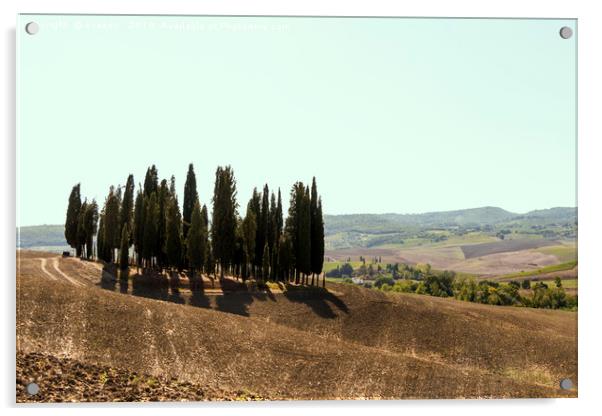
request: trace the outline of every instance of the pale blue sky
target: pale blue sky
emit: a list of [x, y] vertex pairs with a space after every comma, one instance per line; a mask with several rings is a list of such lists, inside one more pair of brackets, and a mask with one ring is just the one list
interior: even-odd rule
[[[161, 177], [176, 175], [178, 191], [182, 193], [188, 163], [194, 162], [201, 203], [209, 203], [216, 166], [232, 164], [238, 183], [240, 205], [244, 208], [254, 186], [282, 187], [285, 200], [295, 180], [310, 181], [315, 174], [326, 213], [413, 213], [493, 205], [517, 212], [576, 204], [575, 76], [576, 35], [566, 41], [557, 34], [561, 26], [577, 27], [574, 20], [401, 19], [391, 18], [263, 18], [206, 17], [20, 16], [18, 26], [18, 225], [62, 223], [71, 186], [81, 181], [83, 195], [103, 201], [110, 185], [122, 184], [131, 172], [140, 183], [149, 164], [156, 163]], [[22, 29], [29, 20], [38, 22], [41, 30], [32, 37]]]

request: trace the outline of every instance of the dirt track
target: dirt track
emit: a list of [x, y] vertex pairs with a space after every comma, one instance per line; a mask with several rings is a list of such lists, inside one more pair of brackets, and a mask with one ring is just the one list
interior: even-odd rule
[[[166, 287], [158, 298], [146, 291], [122, 290], [118, 284], [102, 284], [102, 271], [96, 264], [27, 252], [21, 252], [18, 277], [17, 346], [19, 353], [43, 353], [89, 365], [102, 366], [190, 383], [210, 390], [251, 391], [260, 396], [278, 399], [397, 398], [524, 397], [576, 396], [576, 390], [565, 392], [557, 388], [560, 378], [569, 377], [577, 384], [576, 313], [490, 306], [415, 295], [389, 295], [346, 285], [330, 285], [330, 294], [319, 295], [305, 293], [289, 294], [244, 293], [216, 296]], [[47, 273], [43, 272], [41, 258], [46, 258]], [[54, 257], [57, 262], [57, 273], [52, 265]]]

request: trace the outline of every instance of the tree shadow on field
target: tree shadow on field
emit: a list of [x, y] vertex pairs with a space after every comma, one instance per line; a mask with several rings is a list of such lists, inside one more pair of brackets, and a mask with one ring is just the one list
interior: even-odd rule
[[116, 265], [112, 264], [104, 264], [101, 273], [100, 286], [104, 289], [112, 291], [116, 291], [117, 270]]
[[179, 274], [176, 272], [171, 272], [170, 275], [169, 282], [168, 282], [170, 289], [170, 293], [167, 300], [170, 302], [181, 304], [184, 304], [185, 302], [180, 292], [180, 286], [181, 282]]
[[319, 288], [308, 288], [310, 289], [290, 290], [284, 291], [284, 296], [291, 302], [303, 303], [312, 309], [313, 312], [319, 316], [324, 318], [333, 319], [338, 316], [331, 304], [337, 308], [337, 310], [346, 314], [350, 311], [347, 306], [340, 298], [329, 291]]
[[204, 281], [201, 277], [197, 277], [193, 276], [189, 278], [189, 284], [191, 293], [190, 302], [191, 306], [206, 308], [211, 308], [210, 302], [208, 297], [205, 293]]
[[143, 269], [142, 274], [138, 273], [133, 275], [132, 280], [132, 295], [158, 300], [169, 301], [169, 283], [167, 278], [159, 272], [155, 270]]
[[252, 294], [248, 292], [238, 292], [234, 293], [230, 292], [224, 292], [223, 296], [218, 296], [216, 300], [218, 310], [243, 316], [248, 316], [250, 315], [248, 310], [249, 306], [254, 300], [254, 298]]
[[120, 293], [124, 294], [128, 294], [129, 286], [129, 280], [130, 272], [129, 268], [124, 270], [120, 270], [119, 275], [119, 281]]
[[276, 298], [267, 286], [260, 289], [252, 285], [251, 290], [247, 284], [248, 283], [228, 278], [224, 279], [220, 279], [220, 286], [222, 287], [223, 295], [217, 297], [216, 301], [218, 310], [243, 316], [250, 316], [249, 307], [255, 300], [262, 301], [268, 301], [266, 300], [276, 301]]

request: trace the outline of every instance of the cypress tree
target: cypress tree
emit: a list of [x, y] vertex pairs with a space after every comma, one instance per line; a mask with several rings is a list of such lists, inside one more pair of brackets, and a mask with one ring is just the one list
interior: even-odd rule
[[293, 266], [293, 262], [292, 243], [291, 239], [288, 233], [284, 233], [280, 238], [280, 241], [278, 245], [278, 263], [279, 269], [278, 273], [281, 278], [286, 281], [290, 281], [290, 273]]
[[237, 210], [238, 206], [236, 200], [236, 183], [233, 172], [230, 166], [224, 168], [218, 167], [216, 171], [216, 178], [214, 187], [211, 238], [213, 253], [215, 261], [219, 263], [221, 277], [223, 278], [225, 270], [231, 263], [233, 258], [236, 239]]
[[250, 200], [247, 206], [246, 214], [242, 224], [243, 243], [245, 262], [245, 278], [249, 275], [247, 268], [250, 264], [251, 266], [254, 262], [256, 235], [256, 230], [257, 226], [255, 213], [253, 209], [253, 200]]
[[205, 273], [208, 274], [213, 280], [215, 273], [215, 260], [214, 258], [212, 244], [210, 240], [209, 243], [207, 250], [207, 255], [205, 265]]
[[158, 189], [158, 173], [157, 169], [154, 164], [148, 168], [146, 174], [144, 184], [144, 196], [149, 198], [152, 193], [156, 193]]
[[99, 221], [97, 239], [97, 255], [99, 259], [103, 261], [108, 262], [106, 254], [106, 247], [104, 241], [105, 230], [104, 225], [104, 208], [99, 217]]
[[184, 223], [183, 228], [183, 235], [185, 239], [187, 236], [188, 230], [190, 227], [192, 213], [194, 206], [198, 199], [198, 195], [196, 182], [196, 178], [193, 165], [191, 162], [189, 166], [186, 180], [184, 189], [183, 212], [183, 219]]
[[190, 227], [188, 231], [187, 242], [187, 255], [188, 265], [193, 276], [196, 270], [201, 269], [203, 265], [204, 255], [203, 239], [204, 239], [202, 230], [203, 226], [203, 222], [201, 214], [201, 210], [198, 201], [194, 205], [191, 216]]
[[134, 211], [133, 237], [136, 254], [136, 261], [138, 266], [141, 266], [142, 262], [143, 243], [144, 235], [144, 213], [145, 209], [144, 204], [144, 197], [141, 189], [137, 193], [135, 202]]
[[73, 187], [69, 197], [65, 225], [65, 238], [67, 242], [72, 248], [76, 249], [77, 256], [80, 256], [77, 231], [78, 231], [79, 214], [81, 207], [80, 184], [78, 183]]
[[261, 265], [258, 259], [260, 259], [262, 254], [262, 234], [259, 225], [261, 213], [261, 197], [256, 188], [254, 188], [252, 196], [249, 202], [250, 208], [254, 215], [256, 224], [255, 229], [255, 237], [254, 252], [252, 258], [253, 274], [257, 274], [256, 273]]
[[262, 280], [265, 281], [268, 279], [270, 271], [270, 261], [269, 250], [267, 242], [265, 243], [264, 250], [262, 268]]
[[150, 197], [145, 197], [144, 231], [142, 253], [147, 266], [148, 267], [152, 266], [152, 261], [156, 254], [155, 250], [156, 246], [159, 213], [158, 212], [158, 208], [156, 192], [152, 192]]
[[[120, 216], [120, 224], [119, 229], [122, 230], [124, 226], [127, 226], [128, 232], [133, 230], [134, 200], [134, 191], [135, 189], [134, 178], [132, 174], [130, 174], [127, 179], [121, 203]], [[127, 246], [131, 246], [134, 237], [130, 236], [130, 240]]]
[[86, 242], [85, 218], [85, 213], [87, 209], [88, 204], [86, 199], [80, 209], [78, 217], [77, 238], [77, 250], [82, 258], [86, 255], [84, 249]]
[[301, 211], [299, 217], [299, 243], [298, 264], [299, 270], [304, 274], [304, 283], [307, 283], [307, 276], [311, 271], [311, 226], [310, 203], [310, 196], [309, 187], [306, 187], [302, 195]]
[[97, 233], [98, 219], [98, 206], [94, 198], [91, 203], [88, 204], [84, 216], [85, 241], [86, 249], [86, 258], [89, 259], [92, 257], [93, 251], [93, 236]]
[[264, 246], [268, 243], [269, 227], [269, 189], [267, 184], [265, 184], [262, 195], [262, 199], [259, 219], [258, 224], [258, 230], [260, 234], [260, 238], [258, 242], [260, 245], [259, 252], [260, 256], [257, 260], [258, 265], [263, 266], [263, 260]]
[[108, 262], [113, 262], [115, 259], [114, 251], [118, 248], [120, 244], [119, 219], [119, 213], [120, 205], [119, 200], [115, 192], [115, 188], [111, 185], [105, 204], [104, 231], [104, 242], [107, 253], [111, 253], [108, 257]]
[[166, 266], [167, 258], [165, 251], [166, 235], [166, 217], [167, 205], [169, 201], [170, 195], [169, 189], [167, 184], [167, 180], [163, 179], [159, 187], [157, 195], [158, 203], [157, 234], [156, 249], [155, 247], [158, 265], [162, 268]]
[[311, 272], [311, 264], [310, 239], [311, 235], [310, 230], [310, 210], [309, 191], [302, 182], [298, 182], [293, 185], [291, 192], [291, 200], [289, 210], [289, 215], [286, 222], [286, 228], [291, 240], [292, 250], [293, 256], [292, 261], [295, 272], [295, 283], [299, 283], [299, 273], [307, 274]]
[[121, 270], [127, 270], [129, 266], [129, 244], [130, 238], [127, 224], [124, 224], [122, 231], [121, 237], [120, 250], [120, 257], [119, 261]]
[[181, 227], [182, 221], [176, 194], [172, 194], [168, 204], [166, 216], [166, 232], [165, 251], [167, 258], [167, 264], [171, 267], [180, 268], [182, 259], [182, 232]]
[[322, 271], [324, 258], [324, 226], [322, 214], [321, 201], [318, 195], [316, 181], [314, 176], [312, 183], [310, 207], [311, 219], [311, 261], [312, 283], [313, 284], [315, 274], [319, 275]]
[[209, 243], [209, 227], [207, 207], [204, 203], [201, 210], [201, 237], [202, 237], [201, 241], [202, 245], [201, 247], [202, 259], [202, 263], [205, 264], [207, 259], [208, 254], [210, 250]]

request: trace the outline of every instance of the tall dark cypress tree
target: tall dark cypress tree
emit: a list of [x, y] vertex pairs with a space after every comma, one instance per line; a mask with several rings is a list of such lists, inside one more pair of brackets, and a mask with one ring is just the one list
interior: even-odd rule
[[291, 277], [291, 269], [293, 268], [293, 264], [294, 258], [292, 246], [292, 241], [288, 232], [284, 232], [280, 238], [280, 241], [278, 245], [278, 268], [279, 266], [278, 274], [279, 278], [285, 281], [290, 281]]
[[144, 203], [144, 198], [143, 193], [141, 189], [137, 192], [134, 208], [134, 216], [133, 233], [134, 246], [136, 253], [136, 261], [138, 266], [142, 265], [143, 240], [144, 238], [144, 214], [145, 210]]
[[166, 216], [166, 234], [165, 251], [167, 258], [167, 264], [172, 268], [180, 268], [182, 260], [182, 233], [181, 228], [182, 220], [178, 204], [177, 196], [170, 193], [170, 198], [168, 204]]
[[153, 259], [156, 255], [156, 245], [158, 229], [158, 218], [159, 216], [157, 200], [157, 193], [153, 192], [149, 197], [145, 197], [144, 205], [145, 205], [143, 247], [142, 253], [143, 257], [146, 262], [147, 267], [151, 267], [153, 264]]
[[183, 212], [183, 235], [185, 239], [187, 236], [188, 230], [190, 226], [192, 213], [195, 204], [198, 200], [198, 196], [196, 180], [193, 164], [191, 162], [189, 166], [184, 189]]
[[213, 215], [211, 231], [211, 240], [215, 261], [219, 263], [220, 267], [220, 274], [223, 279], [226, 268], [232, 263], [236, 241], [237, 211], [238, 205], [236, 201], [236, 183], [233, 172], [230, 166], [217, 168], [213, 199]]
[[255, 213], [252, 206], [254, 200], [250, 200], [247, 207], [245, 218], [243, 219], [242, 226], [243, 245], [245, 268], [244, 266], [243, 277], [246, 278], [250, 275], [248, 268], [254, 263], [255, 250], [256, 232], [257, 225]]
[[209, 242], [209, 228], [208, 213], [207, 208], [204, 203], [201, 209], [201, 218], [202, 222], [201, 226], [202, 236], [202, 241], [201, 239], [202, 246], [201, 250], [203, 258], [203, 264], [207, 263], [207, 257], [209, 254], [210, 249]]
[[158, 215], [156, 251], [158, 265], [162, 268], [166, 266], [167, 260], [167, 256], [165, 252], [166, 232], [166, 216], [167, 206], [170, 196], [169, 188], [167, 182], [167, 180], [163, 179], [160, 185], [157, 193], [158, 211]]
[[149, 198], [152, 193], [156, 193], [158, 189], [158, 170], [154, 164], [148, 168], [146, 174], [144, 184], [144, 196]]
[[260, 229], [261, 207], [261, 195], [258, 193], [256, 188], [254, 188], [252, 196], [249, 202], [250, 208], [254, 215], [256, 224], [255, 229], [255, 239], [253, 259], [252, 265], [254, 270], [253, 273], [257, 273], [257, 272], [261, 266], [261, 262], [257, 259], [260, 259], [262, 255], [262, 241], [263, 235]]
[[[282, 233], [284, 224], [283, 217], [283, 211], [281, 194], [280, 187], [278, 190], [277, 204], [276, 213], [276, 224], [278, 238]], [[279, 237], [276, 241], [277, 244], [279, 244]]]
[[304, 283], [307, 283], [307, 275], [311, 273], [311, 226], [310, 203], [310, 194], [309, 187], [306, 187], [304, 192], [301, 192], [301, 202], [300, 206], [301, 210], [299, 216], [299, 251], [297, 259], [297, 264], [300, 272], [303, 273], [303, 277]]
[[[133, 230], [134, 198], [134, 193], [135, 189], [134, 178], [132, 174], [130, 174], [127, 179], [122, 198], [120, 212], [120, 224], [119, 229], [122, 230], [124, 226], [128, 226], [128, 233], [131, 234], [131, 230]], [[134, 237], [130, 235], [130, 240], [127, 246], [131, 246]]]
[[313, 285], [315, 274], [319, 275], [322, 271], [324, 256], [324, 227], [321, 209], [321, 201], [318, 195], [315, 176], [312, 181], [310, 205], [311, 231], [311, 261], [312, 283]]
[[99, 217], [98, 231], [97, 238], [97, 257], [101, 260], [106, 262], [110, 261], [106, 253], [106, 246], [104, 240], [105, 231], [104, 222], [104, 208]]
[[98, 211], [98, 206], [94, 198], [88, 205], [84, 215], [84, 224], [86, 239], [85, 237], [86, 253], [86, 258], [92, 258], [93, 252], [93, 236], [97, 233], [98, 221], [99, 214]]
[[190, 269], [192, 276], [198, 270], [202, 268], [204, 261], [204, 251], [203, 242], [204, 238], [202, 228], [203, 228], [201, 210], [197, 200], [194, 206], [191, 217], [190, 227], [188, 231], [186, 247], [187, 245], [187, 254], [188, 266]]
[[128, 269], [129, 265], [129, 244], [130, 238], [127, 223], [124, 223], [121, 236], [119, 260], [120, 270], [124, 270]]
[[110, 253], [109, 260], [111, 262], [115, 261], [115, 251], [118, 247], [119, 249], [121, 233], [119, 229], [119, 213], [120, 205], [119, 200], [115, 192], [115, 188], [111, 185], [109, 193], [106, 199], [105, 205], [104, 232], [104, 242], [107, 252]]
[[86, 243], [85, 217], [85, 213], [88, 208], [88, 204], [86, 199], [81, 206], [78, 217], [77, 237], [78, 243], [77, 252], [78, 250], [82, 258], [85, 256], [85, 252], [84, 248]]
[[78, 237], [78, 230], [79, 214], [82, 206], [80, 191], [80, 184], [78, 183], [73, 187], [69, 197], [68, 205], [66, 214], [65, 229], [65, 238], [67, 242], [72, 248], [76, 249], [76, 255], [80, 257]]

